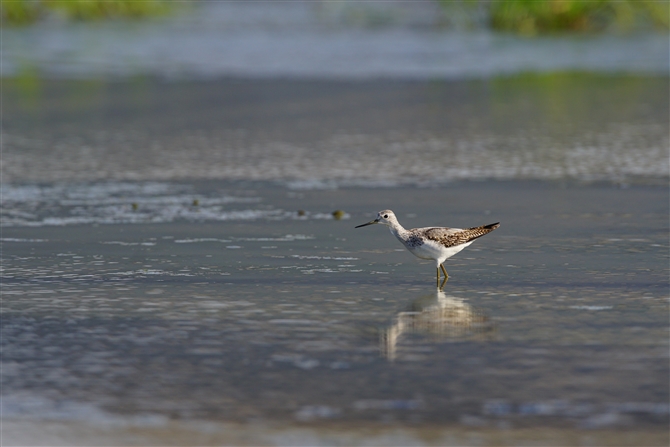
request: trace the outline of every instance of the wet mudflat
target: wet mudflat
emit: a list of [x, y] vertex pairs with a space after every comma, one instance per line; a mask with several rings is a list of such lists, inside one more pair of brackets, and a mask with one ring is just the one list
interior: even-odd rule
[[[26, 431], [24, 425], [43, 420], [57, 424], [51, 442], [66, 444], [112, 425], [118, 431], [98, 438], [101, 442], [177, 444], [185, 432], [209, 433], [201, 442], [337, 444], [348, 440], [330, 437], [329, 430], [351, 430], [350, 444], [373, 439], [390, 444], [503, 443], [513, 439], [539, 439], [556, 429], [566, 444], [619, 444], [632, 435], [638, 445], [656, 445], [668, 440], [668, 191], [661, 187], [537, 182], [460, 182], [437, 188], [350, 188], [299, 191], [275, 185], [212, 181], [189, 184], [164, 184], [162, 189], [103, 186], [93, 202], [44, 201], [24, 217], [25, 223], [3, 228], [3, 418], [11, 423], [7, 435], [18, 444], [35, 444], [49, 429]], [[353, 230], [380, 209], [391, 207], [406, 227], [437, 225], [464, 227], [502, 221], [502, 226], [445, 263], [451, 276], [441, 293], [435, 288], [434, 265], [414, 258], [381, 225]], [[87, 225], [44, 223], [44, 208], [53, 219], [90, 218]], [[120, 212], [138, 214], [144, 223], [108, 223]], [[340, 221], [329, 215], [335, 209], [347, 210]], [[207, 215], [229, 216], [216, 222]], [[221, 197], [245, 198], [223, 203]], [[83, 200], [70, 190], [70, 200]]]

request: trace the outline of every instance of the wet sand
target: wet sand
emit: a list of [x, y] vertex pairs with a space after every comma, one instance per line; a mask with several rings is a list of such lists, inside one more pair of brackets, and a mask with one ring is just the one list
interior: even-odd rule
[[193, 424], [171, 421], [156, 427], [148, 428], [142, 424], [135, 426], [131, 423], [125, 426], [110, 428], [90, 425], [54, 422], [42, 423], [38, 429], [34, 424], [10, 422], [3, 423], [4, 437], [8, 445], [36, 445], [69, 446], [76, 445], [99, 446], [114, 445], [135, 446], [162, 445], [167, 446], [201, 445], [272, 446], [293, 446], [298, 445], [325, 446], [377, 445], [402, 447], [417, 445], [454, 447], [465, 446], [516, 446], [520, 445], [565, 446], [628, 446], [632, 445], [653, 446], [665, 446], [668, 436], [660, 432], [628, 430], [584, 430], [544, 428], [522, 429], [458, 428], [446, 429], [442, 427], [424, 428], [364, 428], [333, 425], [317, 428], [304, 425], [291, 427], [265, 426], [261, 424], [243, 425], [228, 423], [217, 424], [202, 422]]

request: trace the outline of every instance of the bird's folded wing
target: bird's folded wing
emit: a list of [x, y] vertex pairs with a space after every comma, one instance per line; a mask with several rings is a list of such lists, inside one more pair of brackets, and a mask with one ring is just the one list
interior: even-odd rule
[[427, 239], [435, 241], [447, 247], [457, 246], [471, 241], [488, 233], [495, 229], [482, 226], [466, 229], [440, 228], [432, 228], [426, 229], [424, 234]]

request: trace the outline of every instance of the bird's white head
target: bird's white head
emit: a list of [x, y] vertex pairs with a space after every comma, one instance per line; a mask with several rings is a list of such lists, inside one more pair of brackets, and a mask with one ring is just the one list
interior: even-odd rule
[[364, 224], [359, 225], [354, 228], [357, 228], [374, 224], [383, 224], [392, 227], [397, 226], [398, 222], [394, 213], [390, 210], [383, 210], [378, 213], [376, 219], [371, 221]]

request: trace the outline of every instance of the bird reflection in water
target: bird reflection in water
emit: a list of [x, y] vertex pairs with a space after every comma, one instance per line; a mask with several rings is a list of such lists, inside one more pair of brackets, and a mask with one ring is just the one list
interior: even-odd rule
[[426, 336], [435, 341], [454, 340], [477, 340], [484, 341], [494, 339], [495, 328], [489, 317], [479, 310], [466, 303], [461, 299], [447, 294], [440, 288], [433, 293], [422, 296], [409, 303], [406, 309], [398, 313], [391, 324], [383, 328], [379, 333], [380, 354], [390, 360], [395, 360], [397, 355], [397, 344], [402, 334], [418, 334]]

